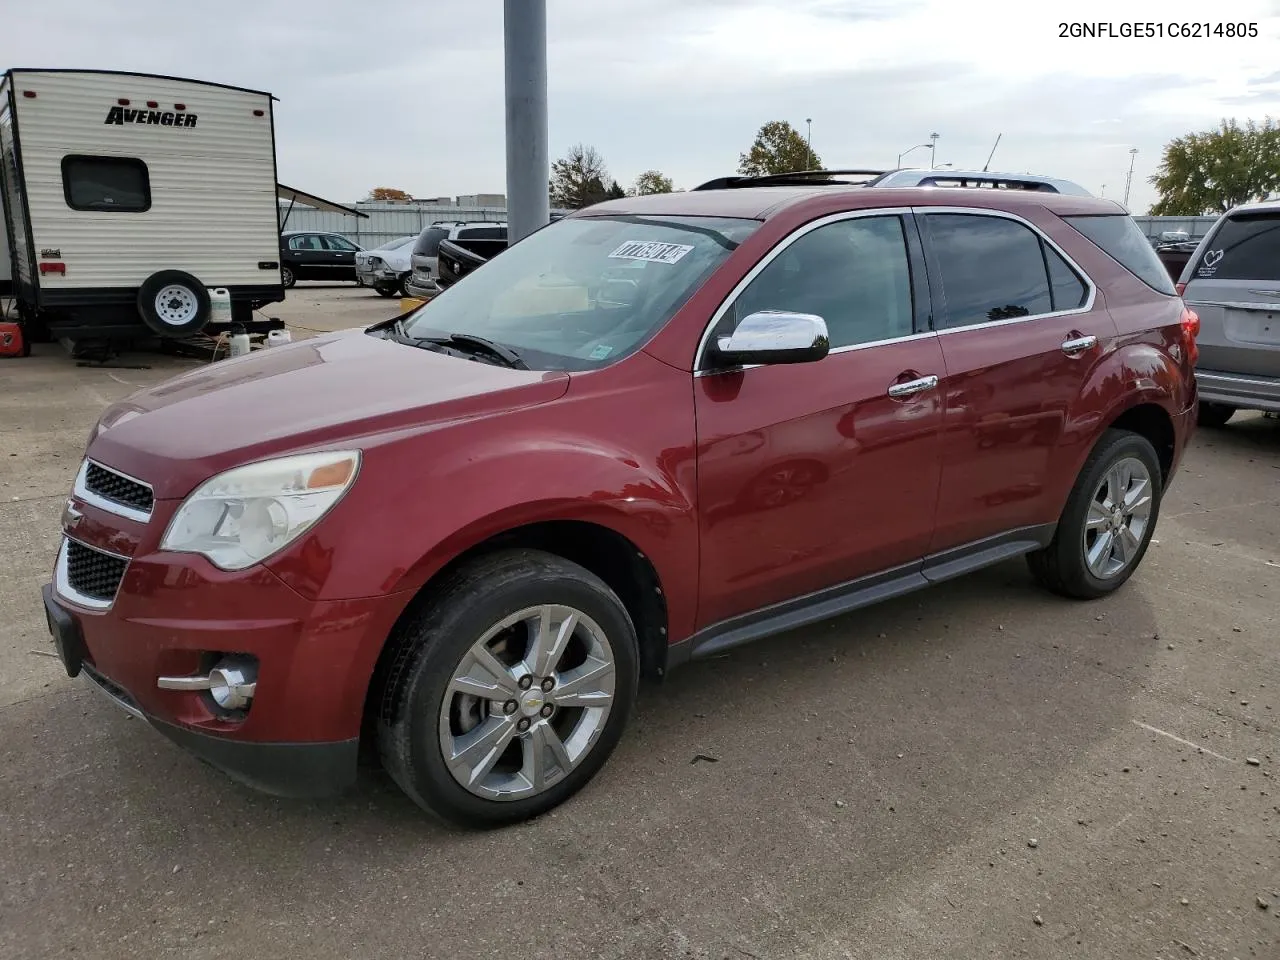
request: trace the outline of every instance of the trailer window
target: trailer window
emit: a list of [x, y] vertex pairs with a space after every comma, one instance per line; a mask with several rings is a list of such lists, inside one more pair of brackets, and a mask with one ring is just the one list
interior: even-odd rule
[[146, 212], [151, 206], [148, 168], [142, 160], [136, 158], [71, 155], [62, 158], [62, 170], [65, 200], [72, 209], [86, 211]]

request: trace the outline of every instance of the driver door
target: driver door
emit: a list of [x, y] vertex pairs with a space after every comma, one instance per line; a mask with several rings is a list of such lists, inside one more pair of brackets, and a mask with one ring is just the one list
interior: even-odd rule
[[[919, 566], [932, 538], [940, 476], [940, 436], [945, 370], [937, 335], [928, 329], [929, 304], [919, 240], [911, 214], [873, 212], [801, 229], [777, 247], [716, 321], [715, 336], [727, 336], [742, 318], [761, 309], [821, 315], [827, 325], [832, 352], [819, 362], [698, 371], [694, 383], [698, 447], [701, 560], [699, 628], [773, 604], [886, 571], [906, 573]], [[906, 395], [890, 396], [891, 387], [922, 383]]]

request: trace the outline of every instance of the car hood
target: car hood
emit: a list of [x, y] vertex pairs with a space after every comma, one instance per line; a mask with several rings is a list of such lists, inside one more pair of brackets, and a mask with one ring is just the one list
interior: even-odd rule
[[427, 429], [436, 424], [504, 412], [554, 400], [566, 392], [570, 380], [566, 373], [517, 370], [448, 356], [366, 335], [363, 330], [351, 330], [257, 351], [248, 356], [209, 364], [137, 393], [105, 410], [87, 452], [97, 461], [151, 483], [158, 499], [184, 497], [209, 476], [243, 463], [312, 448], [343, 444], [359, 447], [371, 437], [402, 429]]

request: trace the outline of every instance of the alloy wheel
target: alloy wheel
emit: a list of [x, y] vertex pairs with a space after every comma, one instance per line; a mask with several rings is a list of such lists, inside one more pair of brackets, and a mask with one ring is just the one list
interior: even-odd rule
[[535, 796], [558, 784], [588, 756], [604, 729], [614, 700], [615, 666], [613, 647], [601, 627], [583, 612], [565, 605], [546, 604], [522, 609], [492, 626], [471, 646], [454, 671], [445, 692], [438, 721], [440, 749], [451, 776], [469, 792], [489, 800], [509, 801]]
[[1117, 461], [1103, 476], [1089, 505], [1082, 538], [1085, 562], [1092, 575], [1101, 580], [1111, 579], [1126, 570], [1134, 561], [1140, 551], [1148, 530], [1153, 506], [1152, 479], [1145, 464], [1135, 457], [1126, 457]]

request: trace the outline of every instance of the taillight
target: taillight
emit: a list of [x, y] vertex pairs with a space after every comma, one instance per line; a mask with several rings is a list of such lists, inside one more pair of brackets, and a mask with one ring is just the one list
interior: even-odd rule
[[1187, 284], [1184, 282], [1179, 282], [1175, 284], [1175, 288], [1178, 296], [1181, 297], [1185, 295], [1186, 288]]
[[1190, 339], [1194, 340], [1198, 335], [1200, 331], [1201, 322], [1198, 314], [1189, 308], [1184, 308], [1182, 316], [1181, 322], [1185, 335]]
[[1200, 332], [1201, 322], [1197, 313], [1189, 308], [1184, 308], [1181, 319], [1181, 325], [1187, 350], [1188, 362], [1194, 365], [1198, 359], [1198, 346], [1196, 340]]

